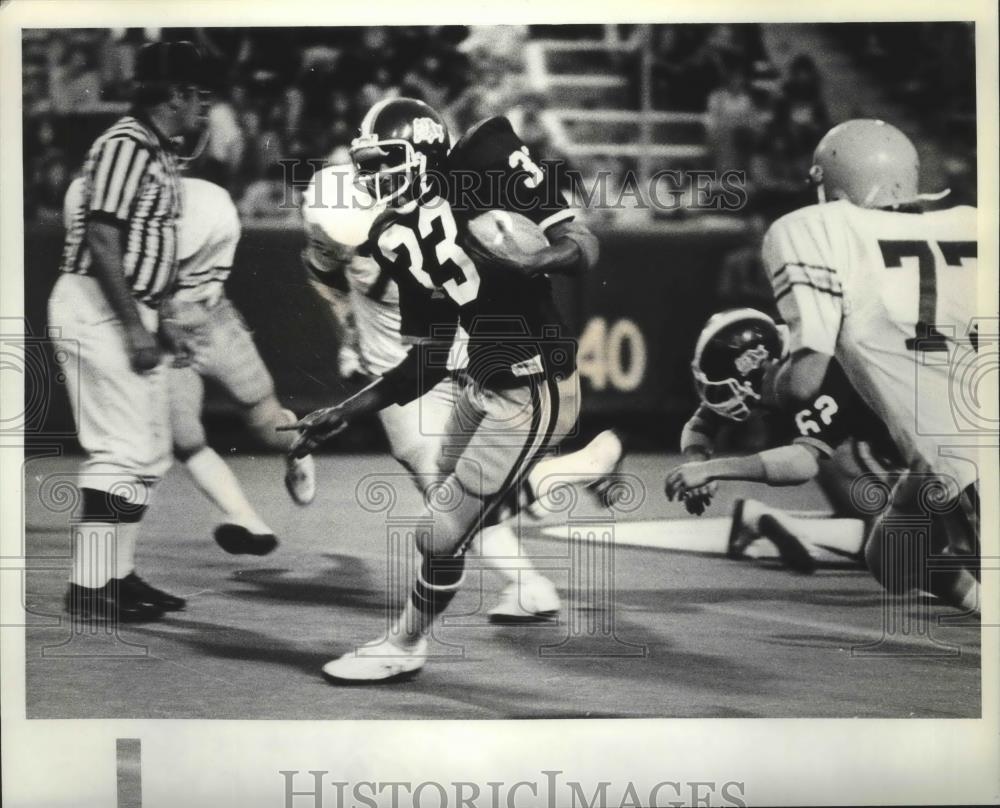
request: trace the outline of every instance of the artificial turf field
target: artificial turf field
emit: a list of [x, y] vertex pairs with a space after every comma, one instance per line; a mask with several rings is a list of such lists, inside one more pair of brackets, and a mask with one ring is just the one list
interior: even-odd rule
[[[523, 526], [524, 548], [559, 586], [565, 600], [559, 620], [550, 624], [497, 627], [484, 616], [503, 588], [497, 573], [471, 569], [438, 634], [434, 657], [414, 681], [388, 686], [333, 687], [318, 672], [327, 660], [379, 635], [410, 583], [387, 563], [387, 518], [370, 504], [359, 504], [357, 481], [389, 479], [398, 496], [389, 522], [416, 511], [420, 499], [389, 456], [328, 455], [317, 457], [319, 492], [313, 505], [300, 509], [287, 498], [281, 482], [282, 462], [278, 456], [236, 456], [230, 459], [254, 504], [282, 539], [277, 551], [263, 558], [225, 555], [210, 536], [218, 516], [176, 465], [157, 489], [137, 555], [137, 570], [153, 584], [188, 598], [187, 609], [155, 623], [124, 626], [118, 635], [75, 633], [61, 611], [67, 573], [70, 515], [56, 495], [60, 481], [72, 481], [77, 457], [38, 457], [25, 462], [27, 717], [34, 718], [474, 719], [603, 717], [979, 717], [980, 713], [980, 626], [920, 598], [901, 608], [886, 600], [876, 582], [861, 568], [826, 568], [808, 576], [788, 572], [771, 559], [731, 561], [723, 556], [733, 498], [748, 495], [793, 509], [826, 509], [822, 495], [814, 486], [775, 490], [749, 485], [725, 486], [708, 514], [696, 520], [662, 496], [662, 478], [673, 458], [642, 453], [627, 458], [623, 471], [640, 479], [647, 490], [638, 508], [613, 520], [589, 501], [556, 519]], [[579, 536], [613, 535], [612, 564], [597, 543], [588, 557], [601, 573], [581, 580], [568, 560], [570, 524]], [[904, 621], [886, 636], [886, 616]]]

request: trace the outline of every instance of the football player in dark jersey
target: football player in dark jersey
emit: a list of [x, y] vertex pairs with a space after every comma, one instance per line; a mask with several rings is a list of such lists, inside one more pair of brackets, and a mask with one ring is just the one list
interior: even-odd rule
[[[579, 383], [575, 365], [575, 342], [565, 336], [553, 302], [549, 274], [583, 272], [597, 262], [598, 240], [569, 210], [546, 167], [536, 164], [505, 118], [491, 118], [475, 126], [451, 148], [446, 123], [431, 107], [415, 99], [395, 98], [377, 103], [365, 117], [350, 150], [360, 184], [382, 210], [357, 253], [371, 255], [398, 285], [402, 333], [413, 344], [405, 359], [355, 396], [337, 405], [310, 414], [299, 423], [300, 437], [293, 453], [307, 453], [350, 420], [385, 407], [412, 401], [444, 378], [450, 349], [459, 324], [469, 334], [467, 377], [441, 447], [439, 484], [428, 495], [416, 541], [423, 558], [410, 598], [386, 638], [363, 646], [323, 666], [324, 677], [335, 683], [395, 680], [415, 674], [426, 661], [430, 628], [462, 584], [465, 551], [471, 538], [481, 529], [526, 504], [525, 475], [540, 455], [571, 432], [579, 412]], [[467, 223], [490, 209], [522, 214], [542, 230], [549, 244], [537, 251], [510, 249], [501, 257], [471, 234]]]
[[[797, 518], [753, 500], [737, 500], [729, 544], [729, 557], [738, 557], [760, 536], [771, 539], [790, 568], [811, 573], [821, 549], [861, 564], [864, 539], [876, 514], [865, 507], [876, 486], [893, 485], [902, 462], [884, 424], [861, 400], [836, 362], [831, 363], [819, 391], [809, 404], [785, 414], [760, 407], [760, 385], [767, 362], [780, 359], [785, 351], [782, 331], [768, 315], [752, 309], [737, 309], [714, 315], [704, 327], [697, 344], [692, 369], [701, 404], [682, 432], [681, 449], [688, 461], [667, 474], [666, 496], [683, 500], [691, 513], [700, 514], [711, 501], [718, 480], [745, 480], [779, 486], [799, 484], [816, 477], [833, 505], [837, 519]], [[744, 457], [712, 458], [718, 432], [728, 423], [743, 422], [752, 417], [765, 417], [776, 447]]]

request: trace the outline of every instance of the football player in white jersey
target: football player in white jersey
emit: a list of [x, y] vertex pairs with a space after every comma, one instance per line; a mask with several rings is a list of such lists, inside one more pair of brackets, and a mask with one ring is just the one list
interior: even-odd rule
[[[164, 318], [172, 325], [184, 354], [170, 371], [169, 383], [171, 430], [175, 457], [182, 461], [200, 490], [224, 513], [224, 521], [214, 531], [215, 539], [227, 553], [265, 555], [278, 546], [274, 533], [249, 502], [233, 472], [208, 444], [201, 421], [205, 379], [214, 379], [238, 406], [248, 427], [263, 446], [282, 451], [289, 449], [288, 433], [275, 431], [276, 426], [295, 422], [294, 414], [281, 406], [275, 394], [274, 383], [241, 316], [226, 296], [224, 285], [231, 272], [240, 232], [239, 216], [227, 190], [201, 179], [182, 179], [183, 209], [179, 224], [179, 265], [176, 291], [164, 307]], [[288, 461], [284, 482], [291, 498], [300, 505], [308, 504], [315, 496], [314, 461], [311, 456]]]
[[[374, 379], [400, 364], [409, 349], [400, 333], [401, 321], [398, 287], [363, 248], [375, 219], [386, 209], [356, 185], [353, 164], [327, 166], [316, 173], [304, 193], [302, 207], [307, 243], [303, 257], [312, 284], [328, 303], [343, 332], [352, 338], [362, 373]], [[447, 364], [453, 373], [408, 405], [393, 404], [377, 412], [395, 459], [402, 464], [421, 491], [441, 476], [437, 459], [462, 385], [461, 376], [468, 360], [461, 330]], [[560, 599], [554, 585], [522, 554], [516, 534], [507, 523], [486, 526], [479, 535], [479, 551], [484, 560], [508, 580], [500, 601], [488, 614], [492, 623], [526, 622], [551, 619], [560, 611]], [[535, 486], [532, 497], [543, 495], [551, 481], [596, 480], [595, 493], [603, 495], [606, 475], [615, 470], [624, 450], [616, 434], [609, 431], [600, 434], [582, 451], [540, 461], [528, 477]], [[532, 507], [531, 513], [544, 513], [544, 507]]]
[[[178, 271], [176, 291], [161, 307], [161, 329], [169, 332], [176, 357], [168, 378], [170, 426], [174, 455], [182, 461], [201, 491], [224, 513], [224, 522], [215, 529], [215, 539], [228, 553], [264, 555], [278, 545], [272, 530], [250, 504], [231, 470], [214, 450], [208, 447], [202, 422], [203, 378], [213, 378], [240, 406], [249, 428], [264, 445], [279, 451], [287, 450], [292, 442], [286, 433], [276, 432], [274, 426], [295, 422], [294, 414], [282, 408], [275, 395], [273, 381], [242, 319], [225, 295], [224, 285], [229, 276], [241, 230], [237, 211], [227, 191], [201, 179], [183, 178], [181, 182], [183, 205], [178, 225]], [[285, 483], [291, 497], [299, 504], [311, 503], [315, 493], [314, 461], [310, 455], [299, 460], [287, 460]], [[83, 180], [77, 177], [68, 188], [64, 203], [65, 211], [72, 211], [83, 195]]]
[[[763, 386], [765, 401], [786, 410], [815, 396], [834, 356], [854, 387], [888, 428], [908, 470], [892, 491], [891, 504], [873, 530], [865, 552], [870, 570], [890, 592], [902, 593], [916, 587], [928, 589], [949, 603], [968, 611], [979, 611], [977, 472], [975, 465], [941, 452], [944, 437], [959, 432], [952, 407], [958, 394], [950, 370], [957, 355], [978, 349], [975, 334], [969, 332], [977, 315], [977, 248], [976, 209], [965, 206], [925, 213], [920, 202], [933, 197], [918, 192], [919, 162], [913, 143], [895, 127], [878, 120], [851, 120], [832, 129], [817, 146], [810, 176], [817, 188], [819, 202], [775, 221], [765, 237], [762, 253], [780, 313], [790, 328], [790, 356], [768, 369]], [[911, 515], [932, 518], [931, 545], [921, 558], [913, 559], [920, 542], [898, 540], [880, 528], [889, 519]], [[963, 563], [928, 573], [927, 553], [963, 556]], [[935, 514], [926, 514], [929, 501]]]

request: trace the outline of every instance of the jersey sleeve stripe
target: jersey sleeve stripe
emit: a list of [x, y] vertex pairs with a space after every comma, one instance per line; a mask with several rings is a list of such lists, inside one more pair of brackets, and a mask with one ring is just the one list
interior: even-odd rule
[[117, 211], [128, 172], [136, 152], [136, 143], [131, 140], [123, 140], [121, 144], [113, 166], [107, 186], [105, 197], [101, 205], [102, 209], [109, 212]]
[[775, 294], [774, 298], [776, 303], [780, 301], [790, 293], [795, 286], [805, 286], [828, 295], [834, 298], [843, 298], [842, 292], [818, 286], [807, 281], [790, 282], [788, 286], [780, 291], [775, 290]]
[[96, 165], [94, 169], [93, 192], [91, 196], [90, 205], [92, 211], [105, 210], [104, 202], [108, 180], [113, 170], [117, 154], [122, 141], [105, 141], [98, 153]]
[[126, 220], [130, 214], [142, 176], [145, 171], [149, 161], [149, 153], [141, 149], [134, 157], [122, 190], [121, 199], [117, 209], [118, 219]]
[[836, 269], [824, 265], [810, 264], [802, 262], [787, 262], [774, 272], [773, 277], [776, 279], [790, 268], [800, 268], [808, 270], [816, 270], [836, 275]]

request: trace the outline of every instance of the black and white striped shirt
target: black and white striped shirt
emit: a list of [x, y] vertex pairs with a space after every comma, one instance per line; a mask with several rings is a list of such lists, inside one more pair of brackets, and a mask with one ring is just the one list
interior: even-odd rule
[[67, 213], [68, 223], [61, 269], [66, 272], [89, 274], [93, 258], [84, 238], [88, 219], [103, 220], [121, 225], [124, 236], [123, 270], [134, 296], [143, 303], [155, 306], [173, 287], [177, 268], [177, 222], [180, 212], [181, 196], [176, 157], [169, 142], [148, 123], [132, 116], [126, 116], [114, 124], [97, 139], [89, 150], [83, 169], [83, 194]]

